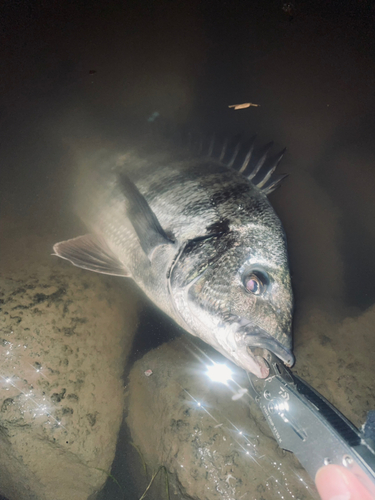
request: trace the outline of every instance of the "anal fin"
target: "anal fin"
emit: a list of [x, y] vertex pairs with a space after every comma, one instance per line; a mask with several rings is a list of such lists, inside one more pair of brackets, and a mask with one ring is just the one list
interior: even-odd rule
[[54, 254], [53, 254], [71, 262], [75, 266], [99, 273], [117, 276], [127, 277], [131, 276], [125, 267], [113, 253], [103, 238], [101, 238], [93, 234], [88, 234], [57, 243], [53, 246]]

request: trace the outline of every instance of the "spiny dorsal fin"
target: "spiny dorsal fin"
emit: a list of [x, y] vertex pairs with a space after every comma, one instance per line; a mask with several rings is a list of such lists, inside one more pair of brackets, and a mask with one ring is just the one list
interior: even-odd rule
[[228, 144], [228, 138], [227, 136], [224, 140], [224, 141], [221, 153], [220, 154], [219, 161], [223, 161], [227, 148]]
[[238, 141], [234, 149], [234, 151], [231, 158], [230, 159], [227, 165], [229, 168], [233, 168], [233, 166], [238, 155], [241, 145], [241, 141]]
[[288, 174], [280, 174], [282, 175], [275, 176], [270, 179], [262, 188], [262, 192], [268, 196], [269, 194], [278, 188], [283, 180], [287, 177], [288, 177]]
[[246, 148], [246, 155], [243, 161], [240, 165], [240, 168], [238, 169], [239, 173], [243, 173], [247, 167], [250, 162], [251, 161], [255, 145], [255, 143], [257, 135], [254, 135], [250, 140]]
[[128, 202], [127, 214], [139, 239], [141, 247], [150, 260], [154, 251], [158, 246], [165, 245], [169, 245], [174, 243], [167, 235], [161, 226], [156, 216], [146, 200], [135, 185], [125, 173], [121, 172], [118, 177], [121, 190]]
[[272, 147], [273, 146], [273, 142], [271, 142], [267, 144], [261, 149], [259, 157], [257, 161], [254, 166], [248, 165], [248, 166], [243, 173], [249, 180], [252, 180], [263, 166], [267, 158], [269, 151]]
[[188, 138], [184, 142], [192, 152], [197, 155], [205, 154], [226, 166], [240, 173], [254, 184], [260, 190], [267, 195], [277, 188], [281, 182], [288, 175], [273, 176], [286, 150], [286, 148], [268, 160], [268, 155], [273, 145], [273, 141], [267, 144], [255, 153], [254, 152], [257, 135], [254, 135], [248, 142], [241, 142], [239, 134], [231, 139], [227, 136], [221, 139], [214, 134], [208, 137], [201, 134], [194, 134], [187, 132], [184, 137]]
[[[268, 155], [273, 145], [273, 141], [267, 144], [257, 152], [257, 155], [254, 160], [254, 148], [257, 135], [255, 135], [246, 143], [242, 143], [238, 135], [230, 141], [227, 136], [221, 141], [213, 134], [209, 142], [207, 155], [232, 169], [237, 171], [246, 177], [259, 189], [267, 195], [276, 189], [287, 175], [273, 176], [286, 150], [286, 148], [268, 160]], [[199, 153], [202, 149], [203, 140], [200, 135], [199, 144]]]
[[254, 179], [253, 182], [258, 188], [262, 188], [267, 182], [275, 171], [283, 156], [285, 154], [286, 148], [285, 149], [269, 160], [265, 166], [258, 174]]
[[209, 146], [208, 152], [207, 154], [208, 156], [212, 156], [213, 150], [214, 150], [215, 140], [215, 134], [213, 134], [210, 141]]

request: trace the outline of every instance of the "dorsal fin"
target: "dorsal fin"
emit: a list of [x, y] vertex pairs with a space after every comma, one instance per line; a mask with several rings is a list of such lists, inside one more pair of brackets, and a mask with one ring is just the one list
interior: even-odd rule
[[285, 154], [286, 148], [285, 148], [281, 152], [270, 159], [262, 170], [258, 174], [254, 179], [253, 182], [258, 188], [262, 188], [267, 182], [275, 171], [283, 156]]
[[242, 173], [250, 180], [252, 180], [263, 166], [267, 158], [269, 151], [273, 145], [273, 142], [269, 142], [271, 143], [266, 144], [261, 150], [257, 161], [254, 166], [249, 165], [248, 168]]
[[[220, 141], [214, 133], [209, 140], [203, 141], [202, 136], [199, 136], [199, 151], [207, 149], [207, 141], [208, 143], [208, 148], [207, 155], [231, 169], [236, 170], [253, 183], [260, 190], [267, 195], [276, 189], [287, 175], [272, 176], [274, 173], [286, 151], [286, 147], [279, 153], [268, 159], [268, 155], [274, 143], [270, 142], [254, 153], [256, 134], [247, 143], [243, 143], [237, 136], [230, 140], [226, 137]], [[206, 142], [206, 148], [202, 145]]]
[[241, 145], [241, 141], [238, 141], [235, 147], [232, 155], [227, 165], [229, 168], [233, 168], [233, 166], [238, 155]]
[[213, 134], [210, 141], [209, 146], [208, 152], [207, 154], [208, 156], [212, 156], [213, 150], [214, 150], [215, 140], [215, 134]]
[[268, 194], [269, 194], [278, 188], [283, 180], [287, 177], [288, 177], [288, 174], [282, 174], [280, 175], [272, 177], [267, 183], [266, 182], [262, 188], [262, 192], [268, 196]]
[[219, 159], [219, 161], [223, 161], [227, 148], [229, 140], [227, 136], [224, 140], [222, 148]]
[[269, 153], [273, 145], [273, 141], [268, 143], [260, 149], [255, 150], [255, 144], [257, 135], [252, 136], [251, 139], [245, 142], [241, 141], [240, 135], [235, 136], [231, 139], [226, 136], [220, 138], [215, 133], [209, 136], [196, 133], [185, 132], [183, 142], [194, 155], [199, 155], [207, 156], [236, 171], [248, 179], [255, 186], [267, 195], [276, 189], [287, 175], [273, 175], [287, 149], [285, 148], [279, 153], [268, 159]]
[[249, 164], [252, 158], [253, 153], [255, 145], [255, 143], [257, 135], [254, 135], [250, 140], [247, 145], [246, 148], [246, 154], [242, 162], [241, 163], [239, 170], [238, 168], [239, 173], [243, 173]]

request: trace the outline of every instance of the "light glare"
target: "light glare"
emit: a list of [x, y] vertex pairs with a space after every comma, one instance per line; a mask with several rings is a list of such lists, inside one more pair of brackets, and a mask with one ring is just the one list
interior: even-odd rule
[[216, 363], [210, 366], [207, 366], [207, 374], [212, 381], [226, 384], [230, 379], [231, 381], [232, 373], [228, 366], [224, 364], [216, 364]]

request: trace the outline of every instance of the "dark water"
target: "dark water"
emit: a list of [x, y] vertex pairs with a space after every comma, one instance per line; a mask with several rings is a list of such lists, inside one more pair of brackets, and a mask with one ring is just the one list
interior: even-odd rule
[[[18, 2], [2, 2], [0, 22], [0, 177], [2, 225], [18, 222], [29, 231], [49, 236], [51, 243], [72, 236], [72, 226], [79, 226], [69, 206], [74, 149], [100, 144], [117, 144], [137, 124], [144, 122], [156, 111], [164, 119], [176, 124], [192, 123], [198, 129], [233, 134], [258, 132], [260, 144], [274, 139], [277, 146], [288, 148], [282, 169], [291, 176], [271, 200], [284, 225], [287, 235], [296, 301], [295, 339], [302, 356], [310, 335], [302, 333], [316, 313], [338, 326], [347, 318], [375, 317], [375, 261], [373, 257], [375, 244], [375, 114], [375, 7], [371, 1], [322, 2], [295, 1], [293, 19], [283, 12], [283, 1], [255, 2], [209, 2], [108, 2]], [[125, 378], [133, 362], [150, 349], [182, 333], [168, 319], [143, 302], [143, 312]], [[132, 476], [123, 472], [129, 464], [139, 460], [129, 444], [129, 432], [124, 425], [121, 431], [112, 473], [127, 491], [126, 497], [110, 479], [100, 498], [106, 500], [125, 498], [136, 500]], [[227, 106], [250, 101], [261, 106], [235, 111]], [[359, 321], [354, 333], [359, 339], [365, 326]], [[369, 363], [368, 353], [357, 352], [357, 356]], [[343, 359], [352, 347], [343, 345]], [[310, 366], [311, 384], [316, 375]], [[5, 248], [11, 241], [1, 241]]]

